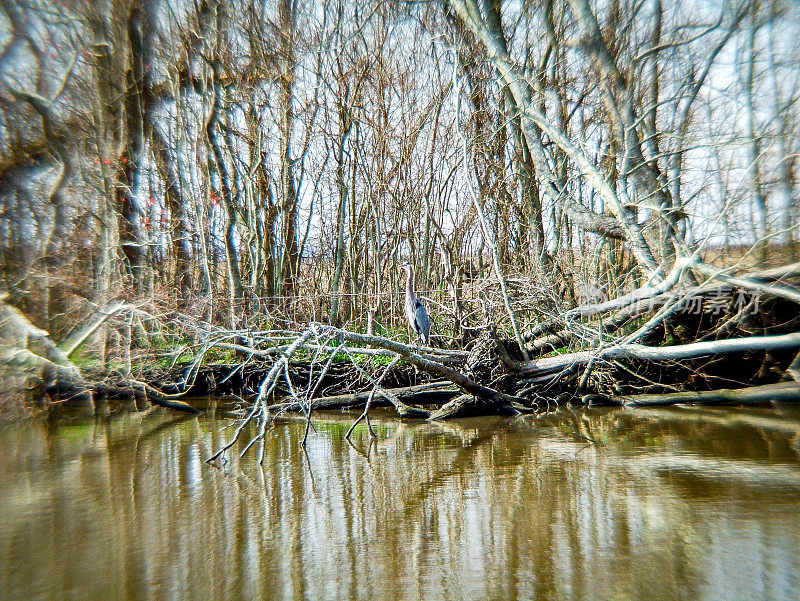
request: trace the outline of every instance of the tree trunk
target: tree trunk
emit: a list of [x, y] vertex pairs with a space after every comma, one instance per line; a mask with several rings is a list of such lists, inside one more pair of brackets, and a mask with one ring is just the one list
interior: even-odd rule
[[745, 133], [747, 141], [748, 157], [748, 176], [750, 180], [754, 206], [757, 216], [756, 238], [755, 243], [757, 257], [762, 266], [766, 263], [768, 251], [768, 238], [769, 232], [767, 203], [763, 188], [761, 164], [761, 142], [760, 137], [756, 130], [756, 112], [754, 100], [754, 77], [756, 54], [756, 41], [758, 9], [758, 2], [754, 1], [751, 8], [750, 23], [747, 33], [747, 39], [745, 72], [741, 79], [744, 90], [745, 110]]
[[294, 129], [293, 96], [295, 60], [294, 56], [296, 9], [294, 0], [279, 0], [278, 5], [280, 31], [279, 76], [280, 96], [280, 127], [281, 199], [284, 221], [282, 265], [281, 272], [282, 294], [291, 296], [296, 292], [299, 260], [297, 233], [298, 200], [293, 172], [292, 147], [292, 138]]

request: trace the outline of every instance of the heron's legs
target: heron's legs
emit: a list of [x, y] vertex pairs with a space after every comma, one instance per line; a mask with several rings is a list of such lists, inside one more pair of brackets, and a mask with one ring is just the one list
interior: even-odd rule
[[[416, 347], [416, 353], [419, 355], [421, 347], [421, 342], [419, 334], [417, 334]], [[419, 376], [419, 369], [416, 364], [412, 364], [413, 369], [415, 376]]]

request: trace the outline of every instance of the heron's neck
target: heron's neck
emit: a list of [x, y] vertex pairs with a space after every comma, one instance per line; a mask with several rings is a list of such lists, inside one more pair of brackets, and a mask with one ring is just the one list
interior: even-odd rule
[[413, 299], [414, 295], [413, 276], [413, 270], [409, 268], [407, 271], [406, 288], [406, 297], [409, 299]]

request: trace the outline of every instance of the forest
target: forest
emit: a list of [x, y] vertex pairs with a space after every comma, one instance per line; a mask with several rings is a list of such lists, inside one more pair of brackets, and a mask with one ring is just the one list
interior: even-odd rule
[[[0, 401], [4, 413], [38, 412], [77, 398], [93, 410], [103, 396], [184, 407], [181, 394], [233, 394], [240, 400], [238, 435], [251, 420], [260, 424], [254, 443], [279, 413], [323, 407], [363, 407], [367, 424], [372, 403], [392, 404], [401, 416], [440, 418], [467, 413], [528, 412], [560, 404], [744, 403], [800, 399], [800, 163], [800, 5], [790, 0], [440, 0], [331, 0], [327, 2], [236, 0], [1, 0], [0, 13]], [[431, 324], [430, 342], [421, 346], [405, 321], [406, 261]]]

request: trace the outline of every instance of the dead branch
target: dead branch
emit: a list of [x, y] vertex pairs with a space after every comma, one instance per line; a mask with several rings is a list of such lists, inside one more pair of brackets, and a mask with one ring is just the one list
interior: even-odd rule
[[428, 359], [418, 354], [415, 348], [387, 338], [358, 334], [330, 326], [319, 326], [325, 330], [333, 333], [342, 340], [362, 345], [369, 345], [393, 351], [400, 355], [408, 362], [422, 370], [438, 377], [445, 378], [466, 392], [487, 401], [510, 405], [522, 401], [522, 399], [499, 392], [491, 388], [478, 383], [460, 372], [437, 362]]
[[676, 261], [670, 273], [660, 282], [654, 285], [649, 282], [643, 286], [627, 294], [601, 303], [596, 303], [579, 306], [566, 312], [563, 316], [564, 320], [589, 317], [610, 311], [622, 309], [637, 302], [653, 298], [673, 289], [679, 283], [684, 272], [692, 263], [692, 258], [684, 258]]
[[[402, 358], [422, 371], [445, 379], [468, 394], [459, 403], [449, 405], [447, 416], [453, 416], [469, 405], [468, 398], [474, 396], [485, 410], [516, 413], [526, 409], [521, 398], [506, 394], [479, 383], [458, 371], [418, 353], [416, 348], [387, 338], [360, 334], [327, 325], [312, 323], [285, 349], [278, 352], [279, 356], [263, 379], [251, 409], [240, 421], [231, 439], [206, 461], [212, 462], [221, 456], [236, 443], [245, 427], [254, 420], [260, 421], [259, 431], [241, 451], [242, 456], [258, 441], [263, 439], [267, 428], [277, 416], [285, 411], [298, 408], [306, 414], [306, 418], [310, 426], [311, 412], [316, 403], [311, 400], [334, 356], [342, 352], [348, 355], [355, 369], [372, 384], [372, 389], [366, 400], [365, 412], [357, 421], [368, 418], [369, 408], [375, 395], [380, 395], [392, 404], [401, 416], [428, 417], [431, 413], [421, 408], [407, 405], [394, 394], [381, 386], [381, 380], [389, 372], [387, 368], [377, 381], [354, 361], [350, 345], [388, 351], [395, 355], [393, 363]], [[290, 402], [267, 405], [267, 399], [276, 388], [278, 376], [282, 373], [286, 374], [289, 361], [301, 348], [314, 347], [317, 359], [324, 351], [330, 355], [316, 382], [302, 400], [289, 383]], [[231, 332], [223, 330], [206, 336], [201, 354], [205, 353], [216, 344], [215, 339], [227, 339]], [[327, 346], [319, 342], [323, 337], [340, 342], [337, 347]], [[240, 345], [248, 353], [254, 354], [259, 349]], [[314, 335], [317, 343], [308, 343]], [[252, 340], [253, 335], [243, 337]]]
[[681, 345], [654, 347], [638, 344], [620, 344], [600, 350], [591, 350], [522, 362], [518, 362], [513, 366], [520, 374], [531, 375], [543, 374], [564, 369], [570, 366], [585, 364], [594, 358], [606, 360], [619, 359], [636, 359], [652, 361], [663, 361], [689, 359], [711, 355], [721, 355], [744, 352], [800, 348], [800, 332], [790, 334], [771, 336], [759, 336], [692, 343]]
[[[447, 381], [429, 383], [405, 387], [386, 389], [395, 397], [407, 405], [420, 404], [433, 405], [446, 403], [458, 394], [458, 388]], [[333, 395], [316, 398], [311, 401], [312, 410], [324, 410], [358, 408], [363, 407], [372, 393], [372, 390], [345, 394]], [[285, 404], [285, 411], [301, 411], [303, 406], [299, 403], [291, 402]]]
[[105, 307], [103, 307], [94, 314], [91, 321], [59, 344], [66, 356], [69, 357], [99, 328], [110, 318], [124, 311], [135, 308], [134, 306], [126, 303], [116, 303]]
[[705, 405], [728, 404], [759, 404], [786, 401], [800, 401], [800, 383], [778, 383], [774, 384], [737, 389], [724, 389], [709, 391], [690, 391], [666, 394], [650, 394], [615, 397], [614, 400], [627, 407], [652, 406], [661, 406], [681, 404], [696, 404]]
[[[380, 377], [374, 383], [373, 387], [365, 404], [364, 410], [362, 413], [351, 426], [346, 434], [345, 438], [349, 440], [350, 437], [353, 431], [360, 421], [366, 420], [367, 428], [370, 437], [374, 437], [375, 435], [369, 420], [369, 411], [375, 396], [375, 392], [379, 390], [382, 382], [391, 369], [396, 364], [399, 359], [399, 354], [392, 361], [383, 371]], [[395, 395], [391, 393], [391, 398], [398, 399]], [[399, 407], [395, 405], [398, 409], [399, 412]]]
[[[220, 342], [215, 342], [212, 347], [250, 354], [256, 357], [268, 358], [279, 355], [288, 348], [288, 344], [261, 349], [256, 349], [252, 347], [240, 344]], [[468, 353], [461, 351], [447, 351], [423, 346], [420, 350], [425, 352], [420, 355], [427, 359], [441, 363], [454, 364], [461, 364]], [[362, 348], [353, 348], [349, 351], [354, 355], [373, 356], [394, 356], [393, 352], [382, 349]], [[284, 342], [287, 340], [268, 337], [263, 337], [258, 342], [265, 343], [273, 343]], [[312, 344], [303, 346], [308, 350], [325, 350], [325, 347]]]
[[261, 414], [261, 426], [259, 432], [247, 445], [242, 452], [242, 456], [256, 441], [263, 439], [267, 426], [271, 421], [266, 399], [273, 391], [277, 383], [277, 379], [285, 366], [292, 357], [314, 333], [313, 329], [309, 328], [299, 337], [273, 365], [260, 385], [258, 394], [249, 413], [239, 424], [231, 440], [206, 461], [211, 463], [237, 442], [245, 426], [253, 420], [257, 415]]
[[751, 277], [747, 276], [738, 277], [727, 275], [724, 271], [698, 262], [692, 263], [692, 269], [709, 277], [709, 278], [718, 280], [730, 285], [742, 288], [750, 289], [780, 297], [785, 298], [796, 303], [800, 304], [800, 292], [796, 288], [773, 283], [763, 283]]

